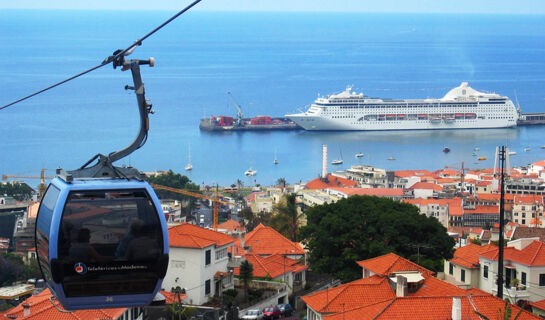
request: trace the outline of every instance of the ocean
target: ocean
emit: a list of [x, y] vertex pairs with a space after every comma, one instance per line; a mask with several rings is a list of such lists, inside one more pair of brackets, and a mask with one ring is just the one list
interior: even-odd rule
[[[135, 166], [143, 171], [172, 170], [188, 175], [195, 183], [229, 185], [240, 179], [247, 185], [272, 185], [280, 177], [292, 183], [316, 178], [321, 170], [321, 147], [328, 144], [330, 159], [343, 157], [345, 164], [328, 169], [341, 170], [357, 164], [368, 164], [389, 170], [414, 169], [434, 170], [449, 167], [483, 168], [493, 166], [495, 146], [506, 145], [518, 154], [511, 157], [511, 165], [523, 165], [544, 159], [545, 126], [472, 130], [365, 132], [308, 132], [302, 131], [209, 133], [198, 130], [199, 118], [212, 115], [236, 115], [236, 110], [226, 92], [231, 92], [247, 116], [264, 115], [280, 116], [294, 112], [312, 103], [318, 95], [341, 92], [348, 84], [370, 96], [389, 98], [438, 98], [465, 80], [477, 90], [497, 93], [514, 98], [515, 89], [523, 112], [545, 112], [545, 15], [493, 15], [301, 13], [234, 13], [189, 11], [143, 43], [130, 57], [142, 59], [155, 57], [155, 68], [142, 67], [142, 77], [155, 112], [150, 118], [151, 128], [147, 143], [139, 150], [116, 163]], [[38, 176], [41, 168], [76, 169], [97, 153], [107, 154], [131, 143], [138, 130], [136, 98], [123, 87], [132, 83], [131, 74], [106, 66], [101, 69], [11, 107], [0, 111], [0, 173]], [[0, 106], [5, 104], [98, 64], [117, 49], [126, 47], [176, 12], [108, 11], [1, 10], [0, 15]], [[194, 169], [189, 173], [182, 170], [188, 161], [189, 144]], [[476, 161], [472, 154], [474, 147], [480, 147], [479, 156], [487, 157], [487, 161]], [[250, 179], [243, 174], [250, 166], [259, 172]], [[358, 151], [366, 154], [362, 159], [353, 157]], [[280, 164], [273, 165], [275, 150]], [[443, 147], [453, 150], [444, 155]]]

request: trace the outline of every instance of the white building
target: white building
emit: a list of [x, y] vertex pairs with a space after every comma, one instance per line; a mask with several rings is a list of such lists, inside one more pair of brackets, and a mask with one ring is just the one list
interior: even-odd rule
[[233, 246], [235, 239], [225, 234], [190, 224], [184, 223], [183, 224], [169, 228], [170, 251], [169, 256], [169, 267], [162, 286], [165, 291], [172, 291], [177, 287], [184, 289], [187, 295], [186, 303], [200, 305], [205, 303], [216, 295], [221, 295], [222, 291], [234, 288], [233, 274], [228, 271], [227, 265], [229, 261], [228, 248]]

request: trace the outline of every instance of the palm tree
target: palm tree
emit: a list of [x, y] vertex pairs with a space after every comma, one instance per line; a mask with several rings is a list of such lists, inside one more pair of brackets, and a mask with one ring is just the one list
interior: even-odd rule
[[296, 194], [288, 194], [284, 196], [284, 202], [277, 204], [274, 208], [276, 214], [272, 219], [271, 223], [273, 227], [279, 232], [288, 238], [292, 241], [297, 241], [297, 236], [303, 214], [304, 213], [299, 213], [296, 204]]
[[240, 268], [239, 277], [243, 283], [244, 285], [244, 290], [245, 294], [246, 302], [248, 302], [248, 290], [249, 284], [251, 280], [253, 277], [253, 266], [249, 261], [245, 260], [241, 263]]

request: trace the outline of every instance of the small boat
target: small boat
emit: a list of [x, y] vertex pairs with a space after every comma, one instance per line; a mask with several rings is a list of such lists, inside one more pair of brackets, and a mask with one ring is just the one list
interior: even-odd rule
[[277, 157], [277, 153], [275, 148], [274, 161], [273, 159], [273, 164], [275, 164], [275, 165], [279, 163]]
[[340, 147], [339, 145], [340, 159], [332, 160], [331, 164], [334, 165], [339, 165], [343, 163], [342, 151]]
[[514, 151], [511, 151], [507, 154], [511, 155], [515, 155], [518, 154]]
[[355, 158], [360, 158], [364, 156], [364, 154], [362, 153], [357, 153], [356, 155], [355, 153]]
[[476, 147], [472, 150], [477, 151], [481, 150], [480, 149], [479, 147]]
[[444, 154], [445, 153], [449, 153], [451, 151], [450, 148], [446, 147], [443, 149]]
[[246, 176], [255, 176], [257, 173], [257, 171], [252, 169], [250, 166], [250, 170], [249, 168], [245, 173]]
[[488, 159], [485, 157], [479, 157], [478, 160], [481, 161]]
[[395, 160], [395, 158], [394, 157], [390, 157], [386, 160]]
[[191, 157], [190, 144], [188, 148], [189, 149], [188, 156], [188, 163], [185, 167], [184, 169], [187, 171], [191, 171], [193, 167], [191, 163]]
[[476, 157], [474, 156], [477, 156], [477, 154], [478, 153], [474, 152], [473, 151], [472, 156]]
[[525, 149], [524, 147], [524, 151], [528, 152], [529, 151], [532, 149], [530, 147], [526, 147]]
[[545, 145], [543, 145], [539, 148], [544, 149], [545, 149]]

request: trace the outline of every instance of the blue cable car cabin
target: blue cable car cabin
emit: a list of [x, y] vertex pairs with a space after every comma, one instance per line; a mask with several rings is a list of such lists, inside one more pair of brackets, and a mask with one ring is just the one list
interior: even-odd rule
[[103, 179], [99, 178], [75, 179], [69, 183], [56, 176], [49, 186], [42, 200], [38, 213], [36, 228], [36, 246], [39, 265], [45, 280], [62, 306], [67, 310], [140, 306], [149, 304], [160, 288], [168, 266], [168, 233], [165, 218], [158, 199], [148, 182], [131, 179]]

